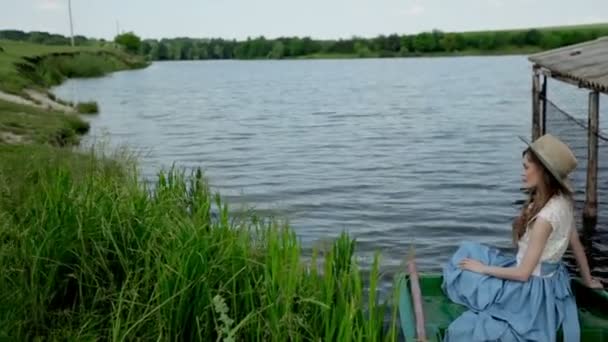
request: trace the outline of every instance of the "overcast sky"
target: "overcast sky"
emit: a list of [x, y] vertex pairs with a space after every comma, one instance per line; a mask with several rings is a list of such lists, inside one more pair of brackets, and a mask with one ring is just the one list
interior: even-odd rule
[[[146, 38], [175, 37], [179, 36], [235, 38], [240, 39], [262, 35], [271, 38], [282, 36], [310, 36], [316, 38], [347, 38], [356, 35], [366, 37], [394, 33], [416, 33], [427, 30], [460, 31], [533, 27], [608, 22], [608, 0], [263, 0], [72, 0], [75, 33], [92, 37], [111, 38], [116, 34], [118, 21], [121, 31], [133, 31]], [[67, 0], [0, 0], [0, 29], [38, 30], [64, 34], [69, 34]]]

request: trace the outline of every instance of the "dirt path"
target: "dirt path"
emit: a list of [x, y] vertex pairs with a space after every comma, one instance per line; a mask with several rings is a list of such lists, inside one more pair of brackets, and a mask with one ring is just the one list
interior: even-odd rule
[[40, 107], [40, 105], [29, 100], [16, 95], [11, 94], [0, 91], [0, 100], [7, 101], [5, 102], [10, 102], [23, 105], [27, 105], [36, 107]]
[[25, 90], [25, 92], [30, 98], [30, 99], [0, 91], [0, 99], [5, 101], [23, 105], [27, 105], [39, 108], [46, 109], [68, 113], [75, 113], [76, 111], [73, 107], [65, 105], [51, 99], [45, 94], [35, 90], [29, 89]]

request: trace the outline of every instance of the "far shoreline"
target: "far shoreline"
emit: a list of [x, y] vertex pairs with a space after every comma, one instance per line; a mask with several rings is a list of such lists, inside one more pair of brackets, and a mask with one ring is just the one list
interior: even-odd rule
[[366, 56], [359, 56], [355, 54], [315, 54], [295, 57], [275, 58], [235, 58], [213, 59], [188, 59], [176, 60], [172, 59], [150, 60], [150, 62], [182, 62], [186, 63], [191, 62], [230, 61], [287, 61], [310, 60], [370, 60], [374, 59], [379, 60], [402, 59], [433, 58], [471, 57], [493, 57], [516, 56], [523, 56], [544, 51], [542, 48], [531, 48], [512, 51], [507, 50], [503, 51], [472, 51], [450, 52], [422, 53], [414, 53], [406, 55], [384, 56], [377, 54]]

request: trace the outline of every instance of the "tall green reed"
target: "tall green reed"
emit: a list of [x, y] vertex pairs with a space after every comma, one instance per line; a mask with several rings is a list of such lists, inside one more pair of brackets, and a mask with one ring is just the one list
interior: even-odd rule
[[[3, 163], [0, 168], [0, 266], [3, 270], [0, 280], [0, 337], [64, 339], [198, 341], [375, 341], [396, 339], [395, 314], [377, 300], [379, 256], [375, 260], [369, 279], [363, 279], [353, 258], [355, 243], [343, 233], [328, 250], [314, 251], [311, 263], [303, 263], [301, 243], [288, 225], [277, 220], [250, 215], [232, 215], [226, 203], [210, 191], [200, 170], [189, 174], [176, 170], [160, 173], [154, 186], [148, 187], [141, 183], [136, 169], [119, 157], [107, 158], [92, 151], [84, 154], [44, 147], [0, 148]], [[389, 327], [385, 327], [384, 317], [392, 317]]]

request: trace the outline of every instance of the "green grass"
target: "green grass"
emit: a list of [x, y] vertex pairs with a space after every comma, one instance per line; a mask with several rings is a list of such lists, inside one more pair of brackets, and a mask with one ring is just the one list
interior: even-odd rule
[[[233, 215], [220, 197], [210, 192], [200, 172], [186, 174], [176, 171], [160, 173], [154, 186], [144, 186], [133, 164], [123, 155], [105, 157], [93, 151], [82, 154], [63, 149], [32, 146], [0, 146], [0, 268], [0, 338], [15, 340], [81, 340], [294, 341], [396, 341], [396, 312], [379, 303], [375, 295], [379, 278], [377, 257], [369, 277], [365, 279], [352, 259], [355, 243], [344, 234], [327, 250], [315, 251], [309, 263], [302, 263], [302, 248], [294, 233], [286, 224], [250, 213]], [[384, 325], [385, 316], [391, 318], [392, 324]], [[370, 285], [368, 296], [365, 283]]]
[[[232, 213], [218, 195], [211, 193], [201, 173], [188, 174], [175, 170], [159, 174], [155, 184], [143, 183], [132, 159], [122, 154], [107, 156], [93, 150], [80, 152], [55, 146], [77, 145], [79, 136], [88, 130], [88, 124], [77, 116], [0, 101], [0, 268], [0, 340], [89, 340], [286, 341], [395, 341], [397, 337], [395, 303], [381, 303], [376, 294], [380, 278], [378, 254], [368, 276], [363, 276], [353, 258], [355, 242], [344, 234], [327, 249], [315, 250], [310, 261], [305, 263], [300, 242], [288, 225], [278, 220], [258, 216], [254, 212]], [[44, 90], [68, 77], [90, 77], [140, 65], [112, 52], [89, 49], [74, 51], [67, 47], [43, 47], [30, 44], [0, 42], [0, 89], [17, 93], [28, 87]], [[98, 111], [96, 102], [78, 104], [78, 111]]]
[[2, 90], [14, 93], [19, 93], [24, 87], [33, 85], [33, 81], [20, 72], [19, 65], [23, 68], [31, 68], [30, 72], [35, 70], [35, 65], [27, 62], [24, 58], [35, 58], [51, 54], [60, 53], [75, 53], [78, 51], [95, 51], [91, 48], [74, 48], [67, 46], [51, 46], [12, 41], [0, 40], [0, 46], [3, 50], [0, 54], [0, 90]]
[[84, 114], [95, 114], [99, 112], [99, 107], [96, 101], [90, 101], [88, 102], [80, 102], [76, 104], [76, 108], [79, 113]]
[[77, 144], [79, 140], [79, 136], [85, 133], [89, 130], [89, 124], [75, 115], [35, 108], [30, 106], [20, 105], [0, 100], [0, 144], [5, 143], [27, 143], [48, 144], [61, 146]]
[[[272, 341], [394, 341], [397, 337], [395, 304], [392, 311], [378, 300], [376, 293], [380, 277], [378, 255], [369, 276], [364, 277], [353, 260], [355, 242], [344, 234], [328, 249], [314, 251], [310, 261], [304, 264], [300, 242], [287, 224], [249, 212], [233, 214], [218, 195], [212, 194], [200, 172], [188, 174], [174, 170], [160, 174], [152, 187], [143, 183], [132, 159], [125, 155], [105, 156], [94, 150], [81, 152], [55, 147], [76, 144], [79, 136], [88, 130], [88, 124], [76, 116], [0, 101], [0, 308], [0, 340], [53, 340]], [[44, 90], [68, 77], [98, 76], [107, 72], [139, 66], [112, 52], [87, 49], [75, 51], [68, 47], [46, 47], [29, 44], [0, 42], [0, 89], [18, 93], [28, 86]], [[97, 104], [93, 102], [77, 105], [80, 112], [98, 111]]]
[[[24, 96], [24, 89], [31, 88], [47, 93], [47, 88], [58, 84], [71, 77], [92, 77], [101, 76], [114, 71], [143, 67], [147, 64], [139, 57], [131, 56], [120, 51], [107, 48], [90, 47], [51, 46], [11, 41], [0, 41], [0, 90]], [[88, 124], [76, 116], [0, 101], [0, 144], [31, 143], [39, 143], [63, 146], [77, 144], [80, 136], [89, 130]], [[88, 114], [100, 111], [96, 102], [86, 102], [75, 105], [78, 112]], [[67, 105], [72, 105], [48, 93], [51, 99]]]
[[60, 83], [68, 77], [92, 77], [101, 76], [114, 71], [143, 67], [147, 64], [140, 58], [132, 56], [118, 50], [108, 48], [92, 47], [51, 46], [20, 42], [0, 40], [0, 46], [3, 50], [0, 54], [0, 90], [17, 94], [27, 87], [46, 88]]

